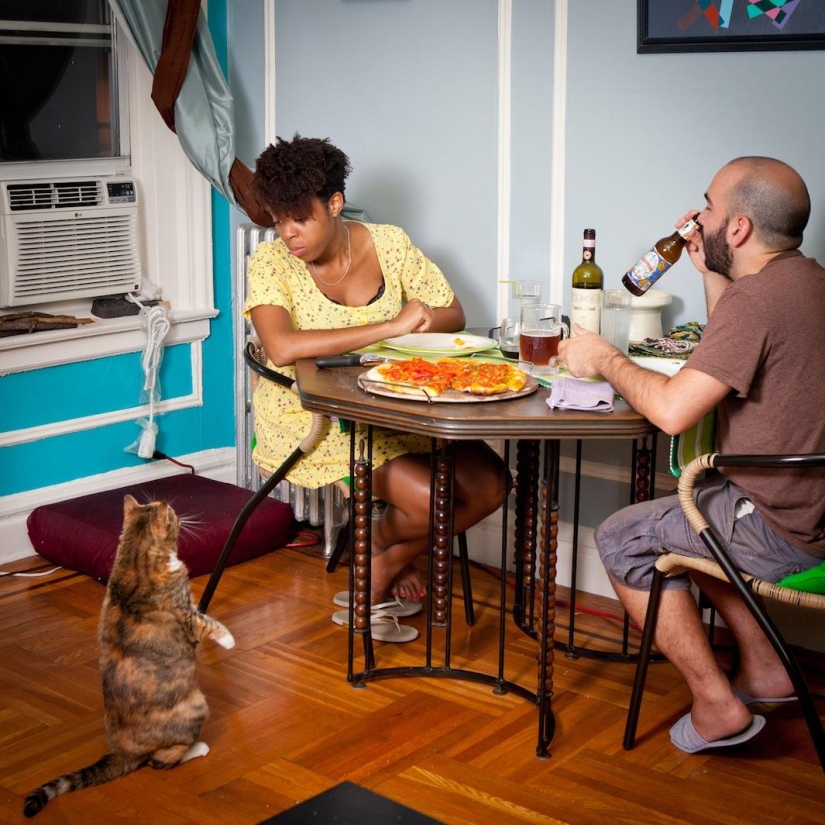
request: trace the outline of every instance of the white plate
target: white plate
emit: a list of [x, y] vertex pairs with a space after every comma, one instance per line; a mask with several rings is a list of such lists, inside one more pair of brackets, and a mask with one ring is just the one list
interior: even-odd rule
[[406, 335], [390, 338], [381, 342], [383, 346], [399, 351], [416, 355], [460, 356], [481, 352], [496, 346], [496, 341], [490, 338], [466, 333], [411, 333]]

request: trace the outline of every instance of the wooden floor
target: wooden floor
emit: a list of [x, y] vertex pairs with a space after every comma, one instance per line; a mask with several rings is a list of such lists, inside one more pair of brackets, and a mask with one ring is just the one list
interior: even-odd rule
[[[384, 678], [358, 690], [346, 682], [347, 632], [330, 621], [333, 594], [347, 586], [347, 572], [324, 573], [323, 561], [311, 552], [286, 549], [227, 570], [209, 611], [232, 630], [238, 644], [229, 652], [207, 641], [199, 655], [200, 682], [212, 709], [202, 734], [212, 753], [165, 773], [147, 768], [109, 784], [57, 798], [37, 817], [41, 823], [258, 823], [347, 779], [446, 823], [808, 823], [825, 823], [825, 781], [797, 707], [774, 706], [764, 733], [745, 746], [709, 755], [686, 755], [670, 746], [668, 728], [689, 706], [688, 692], [669, 664], [652, 666], [635, 750], [624, 752], [621, 740], [633, 669], [629, 664], [567, 658], [557, 650], [553, 707], [558, 722], [549, 760], [536, 759], [536, 705], [514, 695], [495, 696], [488, 685], [450, 679]], [[104, 586], [80, 574], [60, 570], [44, 579], [0, 577], [0, 821], [22, 823], [22, 801], [29, 790], [59, 774], [94, 762], [105, 751], [95, 633]], [[499, 583], [488, 570], [473, 569], [477, 626], [465, 626], [460, 598], [455, 599], [451, 664], [494, 672], [498, 610], [494, 607]], [[621, 630], [615, 601], [580, 597], [576, 640], [580, 645], [615, 648]], [[533, 643], [513, 627], [508, 617], [508, 674], [533, 690], [536, 668]], [[378, 666], [417, 664], [423, 651], [423, 637], [406, 645], [376, 644]], [[559, 649], [567, 638], [568, 612], [562, 605], [557, 616]], [[43, 565], [38, 558], [6, 565], [8, 571]], [[197, 598], [206, 583], [203, 578], [192, 582]], [[422, 616], [405, 621], [424, 627]]]

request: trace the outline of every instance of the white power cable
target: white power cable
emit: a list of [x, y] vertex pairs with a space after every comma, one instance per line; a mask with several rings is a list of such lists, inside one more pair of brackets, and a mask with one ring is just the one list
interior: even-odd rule
[[158, 429], [154, 421], [154, 404], [160, 397], [158, 378], [162, 356], [163, 342], [171, 326], [166, 308], [159, 305], [148, 308], [144, 307], [141, 311], [147, 331], [147, 343], [142, 357], [141, 364], [145, 377], [143, 390], [148, 399], [149, 409], [148, 421], [142, 424], [144, 428], [139, 440], [138, 449], [138, 456], [145, 459], [152, 458], [155, 450], [155, 442]]

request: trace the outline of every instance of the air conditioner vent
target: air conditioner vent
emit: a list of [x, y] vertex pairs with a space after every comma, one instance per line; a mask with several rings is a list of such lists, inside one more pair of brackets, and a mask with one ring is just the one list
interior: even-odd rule
[[126, 293], [140, 288], [141, 268], [138, 238], [138, 206], [135, 182], [127, 178], [114, 177], [104, 179], [0, 182], [0, 308]]
[[9, 184], [7, 188], [10, 211], [77, 208], [100, 205], [103, 197], [102, 187], [99, 181], [93, 180], [79, 181], [40, 182], [31, 183]]

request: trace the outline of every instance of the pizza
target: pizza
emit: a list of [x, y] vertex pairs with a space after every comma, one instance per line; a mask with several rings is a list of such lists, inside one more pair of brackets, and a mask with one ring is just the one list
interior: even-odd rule
[[422, 390], [430, 397], [438, 396], [448, 390], [475, 395], [486, 396], [522, 390], [527, 382], [527, 376], [523, 371], [508, 363], [489, 362], [478, 359], [461, 360], [454, 358], [447, 358], [432, 362], [419, 357], [415, 357], [407, 360], [390, 362], [373, 368], [367, 376], [402, 394]]

